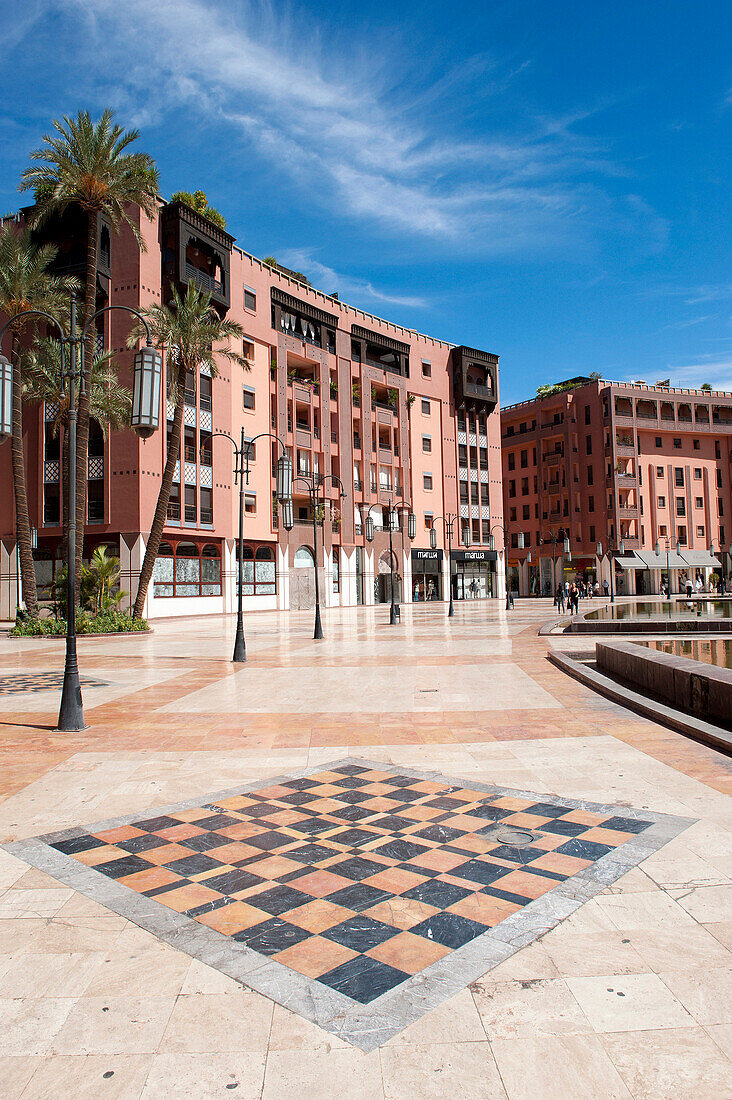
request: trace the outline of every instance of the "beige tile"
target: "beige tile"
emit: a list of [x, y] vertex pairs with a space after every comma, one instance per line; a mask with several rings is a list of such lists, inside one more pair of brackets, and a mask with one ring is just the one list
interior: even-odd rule
[[257, 1100], [261, 1095], [265, 1064], [265, 1052], [202, 1054], [162, 1053], [152, 1057], [146, 1083], [140, 1094], [140, 1100], [160, 1100], [171, 1097], [180, 1097], [189, 1100], [212, 1100], [226, 1095], [230, 1092], [239, 1100]]
[[602, 1032], [643, 1030], [650, 1028], [669, 1028], [693, 1026], [693, 1020], [659, 977], [653, 974], [633, 974], [618, 976], [568, 978], [567, 983], [595, 1031]]
[[642, 956], [654, 972], [677, 970], [694, 970], [699, 967], [717, 967], [729, 965], [732, 960], [732, 953], [700, 924], [678, 930], [666, 926], [655, 929], [636, 929], [626, 934], [630, 944]]
[[663, 972], [659, 975], [675, 996], [700, 1025], [732, 1024], [732, 968], [703, 969], [700, 967], [693, 970]]
[[241, 991], [223, 994], [179, 995], [164, 1035], [162, 1049], [172, 1052], [212, 1053], [261, 1051], [266, 1049], [272, 1019], [273, 1003], [259, 994]]
[[272, 1051], [268, 1053], [262, 1100], [302, 1100], [329, 1095], [344, 1100], [381, 1100], [384, 1096], [380, 1058], [378, 1050], [368, 1055], [351, 1047], [347, 1050], [313, 1051]]
[[387, 1045], [424, 1045], [446, 1043], [483, 1042], [487, 1037], [481, 1019], [471, 992], [465, 989], [429, 1012], [397, 1034]]
[[0, 1056], [0, 1081], [2, 1085], [3, 1100], [19, 1100], [28, 1082], [41, 1062], [41, 1057], [15, 1056], [6, 1057]]
[[689, 1027], [678, 1029], [639, 1031], [603, 1035], [605, 1048], [635, 1100], [680, 1100], [687, 1097], [696, 1100], [723, 1100], [730, 1096], [730, 1064], [706, 1032], [700, 1028]]
[[151, 1056], [147, 1054], [105, 1055], [92, 1056], [78, 1055], [58, 1055], [45, 1059], [36, 1071], [23, 1095], [23, 1100], [127, 1100], [141, 1096], [151, 1063]]
[[220, 994], [240, 992], [243, 986], [233, 979], [196, 959], [192, 959], [180, 990], [181, 994]]
[[720, 1049], [730, 1061], [732, 1067], [732, 1025], [728, 1024], [723, 1024], [719, 1025], [708, 1025], [705, 1029]]
[[45, 1054], [51, 1047], [57, 1033], [63, 1026], [76, 1002], [74, 998], [58, 998], [41, 1000], [33, 998], [21, 999], [2, 998], [0, 1002], [0, 1032], [3, 1055], [28, 1055]]
[[99, 953], [47, 954], [29, 951], [19, 956], [0, 978], [0, 997], [24, 998], [29, 997], [53, 997], [58, 998], [77, 997], [83, 994], [104, 962], [105, 956]]
[[15, 887], [7, 891], [0, 897], [0, 919], [11, 918], [45, 918], [54, 916], [72, 895], [72, 891], [67, 888], [37, 889], [21, 889]]
[[631, 1095], [607, 1054], [600, 1038], [594, 1035], [559, 1035], [530, 1037], [507, 1040], [493, 1040], [491, 1047], [509, 1100], [621, 1100], [631, 1100]]
[[154, 945], [135, 954], [129, 954], [117, 946], [114, 952], [104, 957], [104, 962], [93, 977], [86, 991], [87, 995], [148, 997], [175, 995], [180, 992], [184, 980], [190, 968], [190, 957], [162, 944], [154, 943]]
[[51, 1045], [53, 1054], [142, 1054], [156, 1051], [173, 1008], [174, 997], [144, 997], [84, 996], [77, 1001]]
[[545, 946], [545, 940], [534, 942], [516, 952], [507, 959], [486, 973], [480, 980], [480, 984], [499, 983], [509, 981], [529, 981], [559, 977], [559, 973]]
[[651, 893], [638, 893], [614, 895], [604, 894], [595, 899], [599, 907], [608, 917], [614, 927], [623, 931], [638, 928], [683, 927], [692, 926], [693, 922], [686, 912], [667, 894], [659, 890]]
[[704, 928], [712, 935], [724, 946], [732, 952], [732, 920], [725, 921], [721, 921], [705, 923]]
[[275, 1003], [269, 1040], [269, 1051], [294, 1051], [298, 1050], [327, 1053], [332, 1050], [338, 1051], [354, 1049], [350, 1044], [313, 1023]]
[[480, 1042], [390, 1046], [381, 1050], [384, 1100], [444, 1100], [456, 1097], [468, 1097], [472, 1100], [506, 1100], [506, 1094], [488, 1042]]
[[678, 905], [695, 920], [701, 923], [707, 923], [721, 921], [728, 921], [732, 912], [732, 885], [710, 887], [700, 887], [678, 894]]
[[561, 979], [504, 982], [496, 984], [481, 982], [471, 986], [475, 1001], [489, 1040], [517, 1038], [527, 1036], [590, 1032], [590, 1025], [566, 983]]
[[620, 931], [608, 932], [584, 933], [567, 932], [561, 925], [542, 939], [542, 946], [560, 976], [589, 976], [601, 974], [621, 974], [647, 972], [650, 968], [648, 964]]

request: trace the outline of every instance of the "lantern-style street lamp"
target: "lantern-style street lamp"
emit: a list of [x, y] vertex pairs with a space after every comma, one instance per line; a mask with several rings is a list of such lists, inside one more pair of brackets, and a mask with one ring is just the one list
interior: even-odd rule
[[159, 428], [159, 417], [162, 373], [162, 360], [159, 352], [149, 345], [135, 353], [134, 360], [131, 426], [141, 438], [149, 438]]
[[0, 354], [0, 439], [12, 436], [12, 365], [6, 357]]
[[[408, 536], [412, 541], [416, 536], [416, 516], [411, 510], [411, 506], [402, 499], [394, 501], [390, 498], [387, 507], [387, 527], [389, 535], [390, 575], [390, 625], [394, 625], [400, 621], [400, 610], [399, 605], [395, 598], [393, 538], [393, 532], [400, 529], [399, 517], [401, 511], [408, 511]], [[373, 542], [375, 529], [371, 510], [380, 505], [374, 504], [369, 509], [364, 524], [364, 531], [366, 539], [369, 543]]]

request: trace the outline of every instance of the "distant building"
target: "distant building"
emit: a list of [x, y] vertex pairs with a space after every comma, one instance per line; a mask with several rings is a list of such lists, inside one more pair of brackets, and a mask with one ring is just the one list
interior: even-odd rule
[[[730, 576], [730, 555], [720, 556], [720, 546], [728, 552], [732, 528], [732, 393], [659, 387], [579, 378], [559, 385], [554, 392], [501, 409], [504, 515], [512, 531], [508, 553], [509, 581], [522, 594], [552, 591], [561, 580], [578, 575], [601, 582], [610, 578], [608, 547], [614, 552], [616, 590], [627, 593], [657, 593], [666, 576], [668, 542], [672, 589], [676, 592], [683, 577], [701, 575], [707, 581], [713, 568]], [[518, 531], [524, 534], [525, 549], [519, 549]], [[564, 539], [569, 538], [570, 555], [564, 553]], [[603, 557], [597, 556], [597, 542], [602, 543]]]

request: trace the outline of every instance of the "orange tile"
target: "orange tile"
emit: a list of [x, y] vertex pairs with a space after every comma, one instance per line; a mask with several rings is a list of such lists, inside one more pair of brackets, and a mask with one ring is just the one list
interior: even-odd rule
[[585, 811], [577, 810], [573, 810], [563, 815], [562, 821], [564, 820], [578, 824], [582, 824], [591, 827], [600, 826], [605, 817]]
[[198, 883], [192, 883], [178, 889], [172, 890], [156, 896], [156, 900], [177, 912], [183, 912], [189, 909], [218, 900], [221, 896], [220, 892], [208, 888]]
[[150, 850], [144, 853], [144, 857], [148, 862], [153, 863], [159, 866], [175, 861], [175, 860], [189, 857], [194, 854], [190, 849], [178, 844], [171, 843], [161, 847]]
[[422, 822], [429, 821], [436, 817], [443, 815], [445, 811], [439, 808], [422, 805], [408, 805], [403, 808], [395, 809], [391, 811], [401, 817], [405, 817]]
[[163, 867], [155, 867], [147, 870], [143, 870], [116, 880], [138, 892], [143, 892], [167, 885], [180, 879], [181, 877]]
[[352, 910], [333, 904], [322, 899], [317, 899], [284, 914], [283, 919], [290, 923], [314, 933], [321, 932], [351, 918], [355, 914]]
[[304, 870], [302, 864], [298, 863], [283, 856], [274, 855], [246, 865], [246, 871], [250, 873], [266, 879], [274, 879], [292, 872]]
[[218, 860], [229, 863], [233, 863], [263, 854], [262, 850], [244, 843], [232, 842], [232, 843], [220, 846], [213, 851], [212, 855]]
[[202, 835], [206, 831], [189, 823], [179, 823], [181, 824], [156, 832], [156, 835], [172, 842], [176, 842], [188, 839], [193, 836]]
[[506, 917], [522, 908], [519, 904], [506, 900], [492, 897], [488, 895], [476, 892], [450, 906], [448, 911], [453, 912], [467, 919], [472, 920], [490, 927], [494, 927]]
[[357, 952], [320, 936], [313, 936], [274, 955], [275, 960], [308, 977], [315, 978], [356, 957]]
[[100, 833], [94, 834], [97, 838], [104, 841], [108, 844], [114, 844], [131, 839], [138, 836], [144, 835], [143, 831], [132, 826], [126, 825]]
[[364, 914], [391, 926], [407, 930], [438, 912], [437, 908], [416, 900], [396, 896], [392, 899], [383, 901], [364, 912]]
[[304, 875], [296, 880], [296, 888], [317, 898], [321, 898], [338, 890], [353, 885], [353, 881], [326, 871], [316, 870]]
[[427, 877], [396, 867], [389, 867], [385, 871], [379, 872], [364, 880], [368, 885], [396, 894], [400, 894], [425, 881]]
[[403, 931], [393, 938], [366, 952], [367, 955], [406, 973], [414, 974], [450, 953], [450, 949], [442, 945], [407, 931]]
[[73, 858], [82, 863], [88, 866], [93, 867], [106, 863], [118, 858], [129, 857], [129, 853], [112, 845], [105, 845], [105, 846], [92, 849], [74, 854]]
[[260, 834], [266, 830], [265, 826], [255, 824], [248, 821], [243, 821], [238, 824], [224, 827], [217, 830], [222, 836], [230, 837], [233, 840], [245, 840], [250, 837]]
[[194, 918], [200, 923], [204, 924], [226, 935], [231, 936], [245, 928], [251, 927], [266, 920], [268, 915], [241, 901], [235, 901], [229, 905]]
[[501, 878], [495, 885], [502, 890], [532, 899], [538, 898], [558, 885], [557, 880], [541, 877], [517, 870]]
[[612, 846], [616, 847], [631, 839], [635, 834], [598, 827], [599, 828], [590, 828], [578, 838], [584, 841], [590, 841]]
[[434, 871], [448, 872], [453, 868], [467, 861], [470, 857], [467, 855], [460, 855], [456, 853], [449, 852], [443, 849], [436, 848], [417, 857], [415, 861], [418, 865]]
[[532, 866], [539, 870], [543, 869], [570, 876], [575, 874], [580, 870], [591, 865], [592, 861], [553, 852], [548, 853], [532, 861]]

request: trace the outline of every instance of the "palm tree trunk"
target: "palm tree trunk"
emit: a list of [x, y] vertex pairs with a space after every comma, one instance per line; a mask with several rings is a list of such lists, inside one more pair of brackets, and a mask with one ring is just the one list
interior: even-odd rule
[[12, 419], [11, 460], [15, 503], [17, 544], [23, 596], [29, 616], [35, 618], [38, 614], [37, 589], [31, 544], [24, 457], [22, 411], [22, 381], [19, 355], [20, 345], [17, 333], [13, 332], [11, 356], [12, 360]]
[[153, 520], [149, 536], [139, 580], [133, 615], [137, 619], [142, 618], [148, 587], [153, 575], [154, 565], [158, 552], [166, 519], [175, 466], [179, 459], [181, 434], [183, 418], [186, 369], [186, 365], [182, 362], [178, 366], [176, 400], [171, 438]]
[[[88, 466], [89, 416], [91, 389], [91, 370], [94, 358], [96, 329], [91, 323], [84, 346], [84, 389], [78, 391], [76, 473], [76, 524], [77, 528], [76, 551], [76, 604], [79, 602], [83, 550], [86, 521]], [[96, 309], [96, 294], [98, 255], [98, 211], [88, 211], [87, 254], [85, 292], [84, 325], [88, 324]]]

